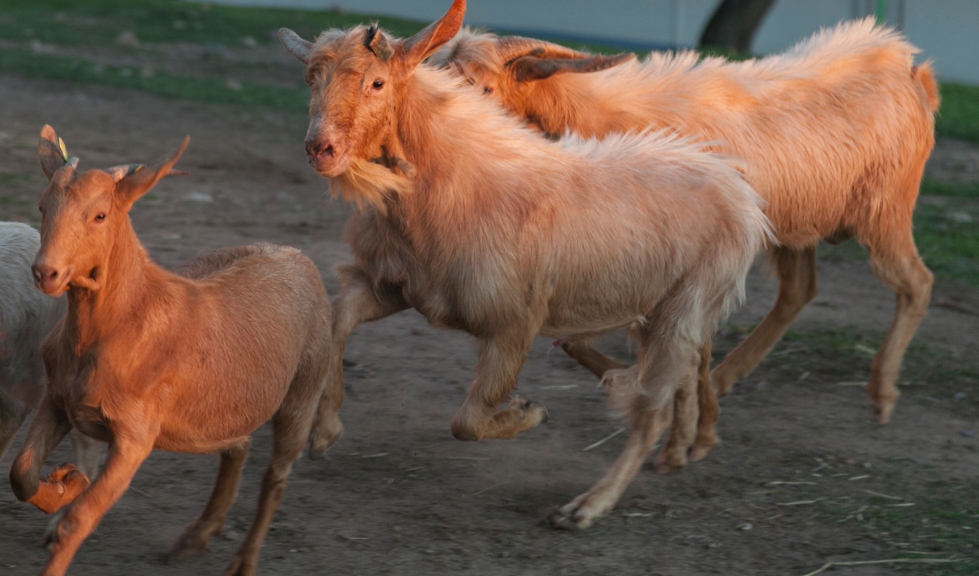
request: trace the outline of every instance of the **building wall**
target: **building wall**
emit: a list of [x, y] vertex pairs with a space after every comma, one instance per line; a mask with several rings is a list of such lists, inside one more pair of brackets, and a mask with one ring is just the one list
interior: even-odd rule
[[[635, 44], [630, 49], [695, 46], [704, 25], [720, 0], [469, 0], [466, 20], [468, 24], [533, 35], [551, 33], [587, 40], [615, 39]], [[903, 29], [912, 43], [922, 48], [921, 60], [932, 57], [941, 80], [979, 84], [979, 0], [888, 0], [887, 21]], [[753, 51], [762, 55], [781, 51], [823, 27], [831, 26], [842, 20], [874, 13], [875, 0], [777, 0], [756, 35]], [[242, 5], [291, 6], [320, 10], [335, 6], [362, 13], [384, 14], [420, 20], [434, 20], [444, 13], [451, 2], [447, 0], [216, 0], [223, 3]]]

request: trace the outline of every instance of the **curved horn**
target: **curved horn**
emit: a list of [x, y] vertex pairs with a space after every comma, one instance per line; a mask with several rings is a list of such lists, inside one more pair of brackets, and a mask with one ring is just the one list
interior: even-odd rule
[[591, 57], [591, 54], [574, 50], [564, 46], [536, 39], [516, 36], [505, 36], [497, 39], [497, 49], [503, 61], [508, 64], [513, 60], [522, 56], [532, 55], [543, 58], [581, 59]]
[[607, 56], [597, 55], [579, 59], [553, 58], [544, 58], [534, 55], [522, 56], [510, 61], [508, 65], [516, 81], [522, 82], [545, 79], [555, 74], [569, 72], [581, 73], [594, 72], [613, 67], [636, 57], [631, 53], [622, 53], [617, 55]]

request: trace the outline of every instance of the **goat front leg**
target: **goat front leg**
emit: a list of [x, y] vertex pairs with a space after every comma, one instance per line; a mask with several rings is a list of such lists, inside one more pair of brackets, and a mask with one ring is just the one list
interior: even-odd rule
[[498, 410], [499, 405], [506, 401], [516, 386], [518, 374], [527, 356], [533, 337], [529, 332], [519, 335], [513, 334], [507, 337], [500, 336], [480, 342], [475, 378], [465, 401], [452, 420], [451, 431], [455, 439], [473, 441], [488, 439], [511, 439], [547, 420], [547, 410], [540, 404], [515, 395], [506, 406]]
[[775, 305], [744, 341], [728, 354], [711, 375], [712, 382], [719, 397], [726, 395], [735, 381], [751, 372], [772, 349], [804, 307], [815, 298], [817, 292], [816, 275], [816, 246], [799, 250], [782, 247], [773, 249], [772, 257], [779, 279], [779, 290]]
[[320, 398], [316, 416], [310, 435], [309, 452], [311, 456], [320, 456], [341, 436], [343, 428], [338, 414], [344, 395], [342, 363], [346, 340], [356, 327], [363, 323], [380, 319], [409, 308], [397, 287], [391, 286], [377, 290], [366, 273], [352, 266], [340, 267], [340, 274], [343, 281], [340, 293], [332, 302], [333, 316], [333, 344], [327, 381]]
[[27, 502], [50, 514], [71, 502], [89, 486], [89, 480], [71, 464], [62, 465], [42, 481], [40, 477], [40, 471], [51, 452], [71, 430], [72, 426], [65, 413], [46, 395], [39, 406], [38, 411], [30, 427], [24, 444], [14, 461], [10, 474], [10, 482], [14, 493], [18, 500]]
[[[78, 468], [78, 471], [90, 481], [97, 477], [100, 451], [100, 442], [84, 435], [75, 428], [70, 434], [71, 441], [75, 457], [75, 464]], [[56, 539], [56, 528], [63, 515], [63, 509], [52, 515], [44, 534], [44, 545], [51, 545]]]
[[124, 494], [137, 470], [152, 450], [155, 435], [145, 431], [121, 433], [113, 429], [113, 438], [109, 445], [108, 454], [103, 471], [87, 490], [67, 508], [57, 528], [56, 540], [51, 549], [51, 555], [42, 575], [47, 576], [58, 576], [64, 574], [81, 544], [94, 529], [111, 506]]

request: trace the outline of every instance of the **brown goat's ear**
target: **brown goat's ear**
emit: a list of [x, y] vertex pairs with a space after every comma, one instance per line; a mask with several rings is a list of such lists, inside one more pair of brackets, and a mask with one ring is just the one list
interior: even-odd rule
[[579, 59], [549, 58], [542, 58], [532, 55], [519, 57], [508, 63], [508, 67], [515, 80], [519, 82], [526, 82], [544, 79], [556, 74], [571, 72], [581, 73], [594, 72], [610, 68], [632, 59], [636, 56], [631, 53], [623, 53], [611, 56], [594, 56]]
[[278, 32], [278, 36], [281, 42], [288, 52], [307, 65], [312, 46], [312, 42], [302, 39], [297, 33], [290, 29], [286, 28], [280, 28]]
[[126, 172], [116, 183], [116, 195], [130, 205], [149, 190], [161, 179], [167, 176], [186, 174], [171, 169], [180, 158], [190, 141], [190, 137], [186, 136], [179, 148], [169, 155], [163, 157], [146, 166], [135, 165], [135, 167], [126, 166], [115, 169], [115, 173], [109, 172], [114, 178], [125, 168]]
[[444, 16], [439, 20], [429, 25], [410, 38], [405, 40], [402, 46], [405, 67], [410, 70], [414, 68], [426, 58], [435, 52], [454, 37], [461, 29], [466, 9], [466, 0], [454, 0], [452, 5]]
[[378, 58], [384, 62], [388, 62], [393, 55], [393, 51], [386, 37], [376, 24], [368, 28], [365, 40], [366, 47], [374, 53]]
[[[38, 151], [40, 163], [43, 171], [49, 180], [51, 180], [55, 172], [70, 162], [64, 142], [57, 136], [53, 128], [49, 125], [45, 125], [40, 132], [38, 144]], [[77, 165], [77, 159], [73, 159], [74, 161], [73, 165]]]

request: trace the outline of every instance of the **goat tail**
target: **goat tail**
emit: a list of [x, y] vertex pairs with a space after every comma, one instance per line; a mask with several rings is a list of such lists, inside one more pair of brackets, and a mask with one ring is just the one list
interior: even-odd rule
[[940, 104], [940, 96], [937, 82], [934, 76], [934, 72], [932, 68], [932, 61], [929, 60], [920, 65], [912, 67], [912, 79], [921, 85], [927, 97], [929, 108], [933, 113], [938, 111]]

